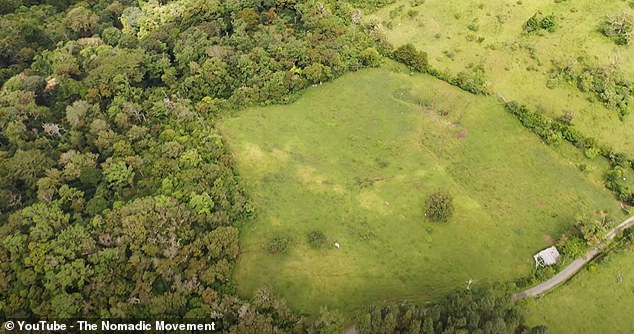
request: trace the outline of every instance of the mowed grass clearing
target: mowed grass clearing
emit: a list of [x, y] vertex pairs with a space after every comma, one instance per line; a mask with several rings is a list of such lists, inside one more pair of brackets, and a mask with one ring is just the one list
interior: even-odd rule
[[[577, 214], [588, 208], [607, 209], [616, 214], [618, 206], [609, 193], [577, 170], [574, 155], [561, 155], [527, 131], [492, 98], [473, 96], [426, 75], [410, 75], [400, 66], [391, 63], [383, 68], [350, 73], [335, 81], [309, 90], [294, 104], [251, 109], [224, 120], [220, 126], [235, 155], [239, 172], [257, 210], [257, 217], [241, 227], [241, 254], [233, 277], [239, 293], [248, 296], [261, 286], [270, 285], [297, 310], [316, 312], [323, 306], [351, 312], [370, 303], [398, 300], [429, 301], [457, 288], [464, 288], [466, 280], [473, 279], [476, 285], [509, 280], [528, 274], [533, 266], [531, 254], [548, 244], [548, 236], [557, 236]], [[456, 209], [453, 219], [444, 225], [425, 221], [423, 206], [426, 197], [439, 189], [453, 194]], [[276, 234], [292, 238], [288, 254], [272, 255], [266, 252], [268, 241]], [[312, 230], [322, 231], [329, 239], [327, 248], [314, 249], [309, 246], [306, 236]], [[334, 241], [341, 245], [340, 250], [333, 247]]]
[[[546, 87], [554, 61], [574, 62], [580, 57], [585, 57], [592, 65], [607, 65], [616, 62], [628, 78], [634, 77], [634, 46], [619, 46], [599, 32], [599, 26], [607, 15], [627, 11], [634, 13], [629, 1], [611, 0], [564, 1], [558, 2], [551, 0], [511, 1], [502, 0], [480, 1], [469, 0], [461, 1], [427, 0], [421, 5], [413, 7], [411, 0], [401, 0], [367, 17], [365, 21], [375, 21], [383, 24], [383, 29], [389, 41], [398, 46], [409, 42], [429, 54], [429, 62], [436, 68], [455, 74], [472, 66], [482, 65], [493, 92], [498, 93], [508, 100], [515, 100], [551, 117], [558, 117], [568, 110], [576, 115], [574, 123], [579, 130], [618, 150], [634, 156], [634, 137], [630, 134], [634, 126], [634, 113], [621, 122], [616, 110], [607, 110], [600, 101], [590, 102], [591, 94], [579, 92], [575, 86], [564, 83], [553, 89]], [[554, 14], [557, 19], [557, 30], [552, 33], [544, 31], [540, 34], [523, 34], [524, 23], [539, 10], [545, 15]]]
[[609, 253], [609, 262], [596, 264], [596, 271], [583, 270], [569, 282], [539, 299], [526, 301], [528, 324], [547, 324], [551, 333], [634, 333], [634, 322], [631, 314], [634, 307], [634, 255], [630, 248], [624, 251]]

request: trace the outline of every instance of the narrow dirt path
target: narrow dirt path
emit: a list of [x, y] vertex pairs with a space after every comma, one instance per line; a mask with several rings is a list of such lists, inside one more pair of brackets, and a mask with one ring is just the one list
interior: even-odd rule
[[616, 236], [620, 232], [633, 226], [634, 226], [634, 217], [630, 217], [616, 227], [609, 231], [604, 242], [592, 248], [583, 256], [574, 261], [552, 278], [534, 287], [518, 293], [513, 296], [512, 300], [515, 301], [528, 297], [536, 297], [554, 288], [572, 277], [606, 247]]

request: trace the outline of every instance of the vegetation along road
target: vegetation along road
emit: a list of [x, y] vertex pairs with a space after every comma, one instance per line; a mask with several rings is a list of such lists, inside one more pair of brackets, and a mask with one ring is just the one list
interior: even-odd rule
[[630, 217], [610, 231], [606, 236], [606, 240], [602, 243], [592, 248], [584, 255], [574, 261], [563, 270], [550, 279], [534, 287], [518, 293], [513, 296], [514, 301], [522, 299], [526, 297], [534, 297], [542, 294], [552, 289], [571, 278], [575, 274], [586, 264], [589, 262], [607, 246], [616, 236], [620, 232], [633, 226], [634, 224], [634, 217]]

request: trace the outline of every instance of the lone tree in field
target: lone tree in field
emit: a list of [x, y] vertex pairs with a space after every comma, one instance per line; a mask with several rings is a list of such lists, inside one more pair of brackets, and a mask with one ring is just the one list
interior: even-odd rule
[[429, 196], [426, 201], [425, 204], [426, 211], [425, 212], [426, 217], [432, 221], [437, 222], [447, 222], [452, 215], [454, 210], [453, 203], [453, 198], [448, 193], [440, 191], [442, 192], [437, 192]]

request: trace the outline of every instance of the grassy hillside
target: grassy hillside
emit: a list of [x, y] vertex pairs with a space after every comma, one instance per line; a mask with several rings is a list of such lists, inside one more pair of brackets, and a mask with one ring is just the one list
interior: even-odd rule
[[[632, 46], [618, 46], [610, 39], [600, 34], [599, 27], [607, 15], [627, 11], [634, 13], [627, 1], [556, 1], [548, 0], [526, 1], [456, 1], [426, 0], [422, 5], [412, 6], [413, 1], [399, 1], [370, 16], [365, 20], [380, 22], [390, 42], [396, 45], [411, 43], [429, 53], [430, 64], [437, 68], [454, 74], [479, 65], [483, 67], [492, 92], [500, 94], [509, 100], [515, 100], [552, 117], [558, 117], [566, 112], [573, 112], [576, 126], [588, 136], [592, 136], [620, 151], [634, 154], [634, 136], [630, 135], [634, 122], [634, 117], [626, 117], [624, 121], [619, 120], [618, 113], [608, 109], [599, 101], [589, 101], [594, 96], [579, 91], [574, 85], [563, 83], [549, 89], [547, 85], [554, 62], [578, 63], [580, 56], [587, 63], [593, 66], [616, 64], [626, 77], [634, 78], [634, 59]], [[526, 21], [538, 12], [555, 17], [556, 27], [554, 33], [543, 30], [529, 35], [523, 32]]]
[[[257, 211], [256, 220], [245, 223], [241, 231], [241, 253], [234, 277], [239, 292], [247, 296], [262, 285], [270, 284], [287, 298], [291, 306], [301, 310], [314, 311], [325, 305], [349, 312], [369, 303], [402, 299], [428, 301], [463, 285], [471, 278], [477, 284], [510, 280], [529, 273], [533, 265], [531, 255], [567, 226], [576, 213], [601, 207], [617, 213], [617, 204], [592, 175], [585, 175], [576, 168], [581, 158], [565, 144], [555, 151], [523, 128], [490, 97], [475, 97], [427, 75], [411, 75], [398, 66], [389, 64], [383, 68], [357, 72], [310, 90], [292, 105], [250, 109], [222, 122], [221, 128], [235, 154], [239, 171]], [[453, 219], [447, 225], [425, 221], [423, 206], [426, 196], [438, 190], [446, 190], [454, 196], [456, 209]], [[270, 255], [266, 249], [274, 236], [291, 237], [287, 254]], [[319, 249], [310, 247], [305, 236], [314, 229], [323, 232], [328, 238], [327, 246]], [[602, 169], [588, 162], [592, 171]], [[340, 250], [333, 247], [335, 241], [341, 245]]]

